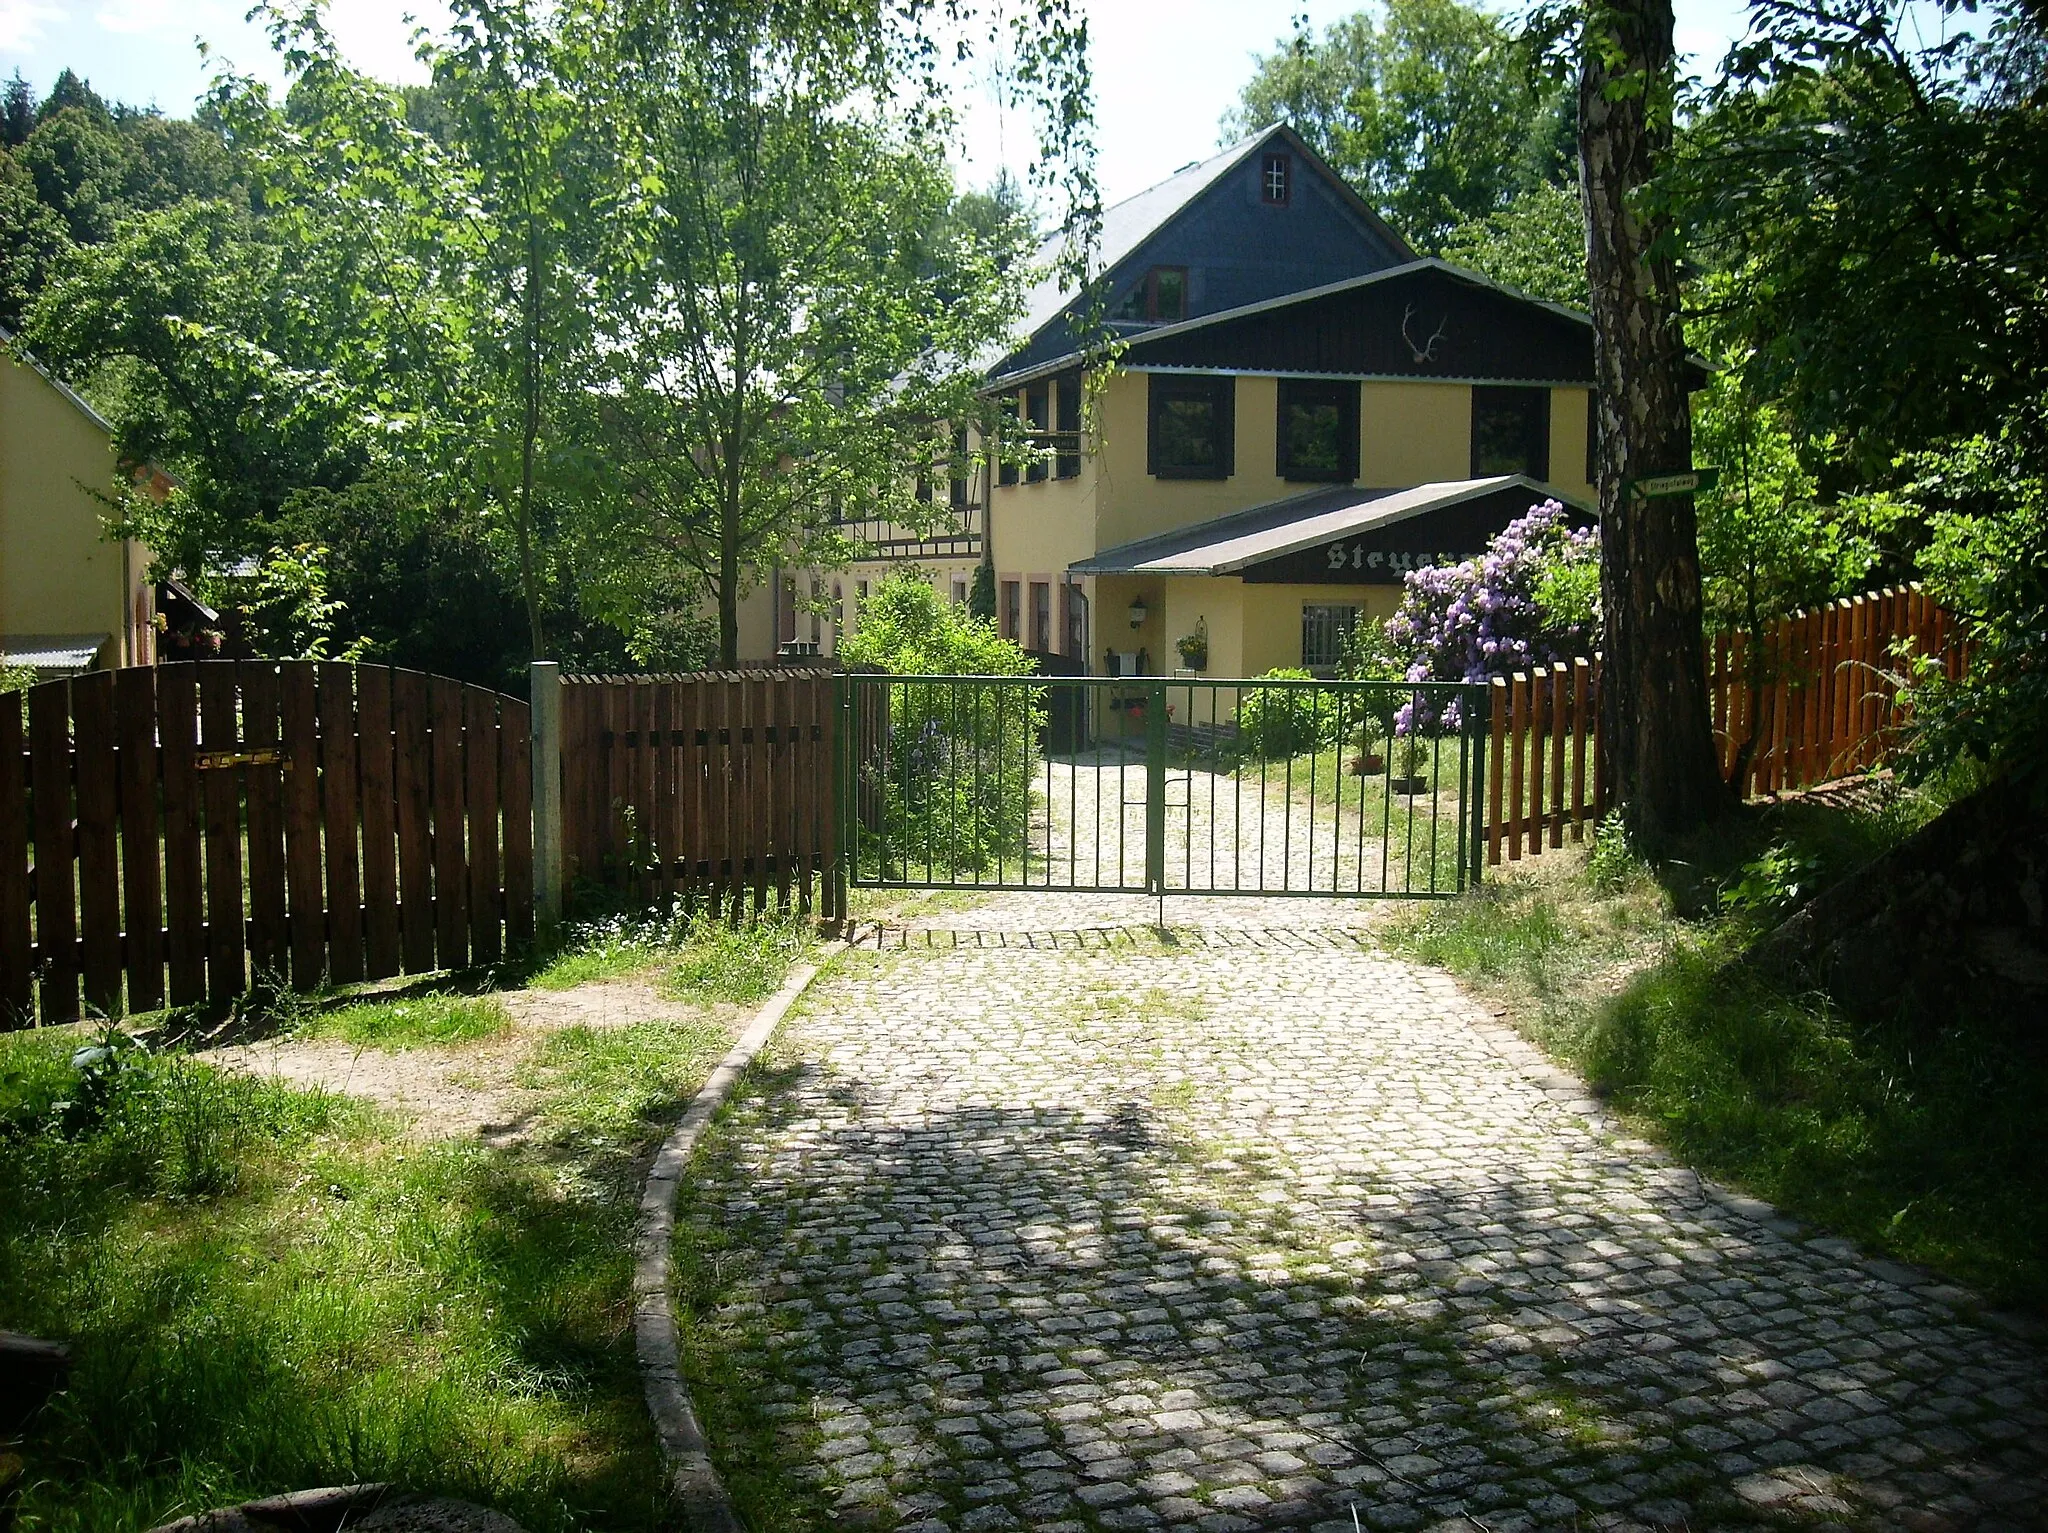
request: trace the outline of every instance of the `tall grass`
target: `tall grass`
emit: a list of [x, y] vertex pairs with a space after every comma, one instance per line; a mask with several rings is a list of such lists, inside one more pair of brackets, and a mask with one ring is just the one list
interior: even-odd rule
[[[69, 1340], [77, 1358], [73, 1382], [37, 1419], [24, 1449], [29, 1471], [18, 1526], [38, 1530], [134, 1529], [252, 1496], [315, 1484], [381, 1478], [496, 1505], [538, 1533], [591, 1526], [652, 1529], [663, 1521], [663, 1483], [640, 1397], [628, 1330], [630, 1197], [569, 1196], [547, 1157], [505, 1158], [470, 1142], [423, 1144], [387, 1134], [375, 1112], [339, 1099], [216, 1070], [196, 1058], [120, 1048], [73, 1063], [76, 1040], [28, 1033], [0, 1040], [0, 1326]], [[603, 1117], [631, 1131], [631, 1110]]]
[[530, 980], [536, 988], [559, 989], [632, 974], [653, 973], [666, 994], [681, 1000], [749, 1004], [773, 993], [791, 966], [812, 946], [813, 934], [809, 917], [798, 911], [765, 911], [735, 924], [710, 913], [679, 906], [669, 911], [614, 912], [572, 926], [561, 951]]

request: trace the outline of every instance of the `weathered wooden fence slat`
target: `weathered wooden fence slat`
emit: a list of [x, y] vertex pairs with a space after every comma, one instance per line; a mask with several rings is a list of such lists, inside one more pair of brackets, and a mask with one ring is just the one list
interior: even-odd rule
[[95, 672], [0, 697], [0, 1028], [228, 1001], [254, 981], [303, 989], [470, 961], [492, 961], [532, 936], [532, 844], [528, 707], [515, 698], [379, 667], [314, 662], [213, 661]]
[[[1792, 791], [1880, 765], [1895, 745], [1903, 667], [1898, 648], [1939, 659], [1944, 675], [1959, 676], [1969, 660], [1965, 647], [1955, 640], [1952, 619], [1915, 587], [1871, 593], [1790, 614], [1753, 635], [1741, 631], [1712, 635], [1706, 648], [1710, 719], [1722, 775], [1731, 781], [1740, 767], [1745, 798]], [[1600, 659], [1545, 665], [1493, 681], [1485, 833], [1487, 863], [1495, 865], [1562, 846], [1567, 822], [1573, 841], [1583, 840], [1585, 822], [1605, 814], [1608, 793], [1603, 711], [1599, 705]]]
[[634, 677], [564, 676], [561, 681], [563, 824], [561, 832], [566, 878], [662, 900], [675, 899], [733, 916], [767, 908], [824, 910], [835, 897], [837, 822], [833, 770], [837, 693], [829, 674], [778, 671]]

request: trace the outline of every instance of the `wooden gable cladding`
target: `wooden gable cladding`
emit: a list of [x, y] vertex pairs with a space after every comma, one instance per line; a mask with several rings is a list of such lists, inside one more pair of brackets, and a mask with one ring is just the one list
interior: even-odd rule
[[1122, 362], [1127, 367], [1375, 377], [1593, 385], [1594, 377], [1591, 326], [1557, 310], [1430, 264], [1131, 341]]

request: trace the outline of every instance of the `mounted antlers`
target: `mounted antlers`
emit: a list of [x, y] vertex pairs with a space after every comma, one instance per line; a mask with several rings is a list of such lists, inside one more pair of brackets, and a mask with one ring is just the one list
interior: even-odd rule
[[1412, 304], [1405, 309], [1401, 327], [1402, 337], [1409, 347], [1417, 364], [1434, 361], [1435, 348], [1448, 330], [1448, 314], [1425, 344], [1418, 344], [1409, 332], [1409, 325], [1414, 313]]

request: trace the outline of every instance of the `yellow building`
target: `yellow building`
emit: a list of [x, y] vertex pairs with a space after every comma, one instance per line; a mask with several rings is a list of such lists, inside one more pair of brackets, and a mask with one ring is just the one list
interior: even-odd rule
[[108, 538], [109, 498], [124, 480], [112, 446], [112, 428], [88, 404], [14, 348], [10, 335], [0, 330], [0, 653], [51, 678], [97, 667], [153, 663], [155, 610], [148, 549], [135, 541]]
[[1477, 554], [1508, 523], [1549, 498], [1590, 520], [1592, 340], [1588, 318], [1411, 251], [1287, 128], [1252, 137], [1105, 214], [1102, 287], [1115, 360], [1056, 288], [1033, 292], [1019, 347], [989, 370], [986, 388], [1010, 441], [966, 446], [983, 466], [951, 489], [952, 517], [934, 533], [852, 526], [865, 557], [829, 577], [844, 597], [818, 635], [826, 654], [840, 625], [857, 623], [857, 595], [893, 567], [911, 563], [963, 600], [983, 560], [993, 568], [998, 626], [1057, 673], [1254, 676], [1282, 666], [1329, 672], [1354, 625], [1391, 615], [1409, 569]]

